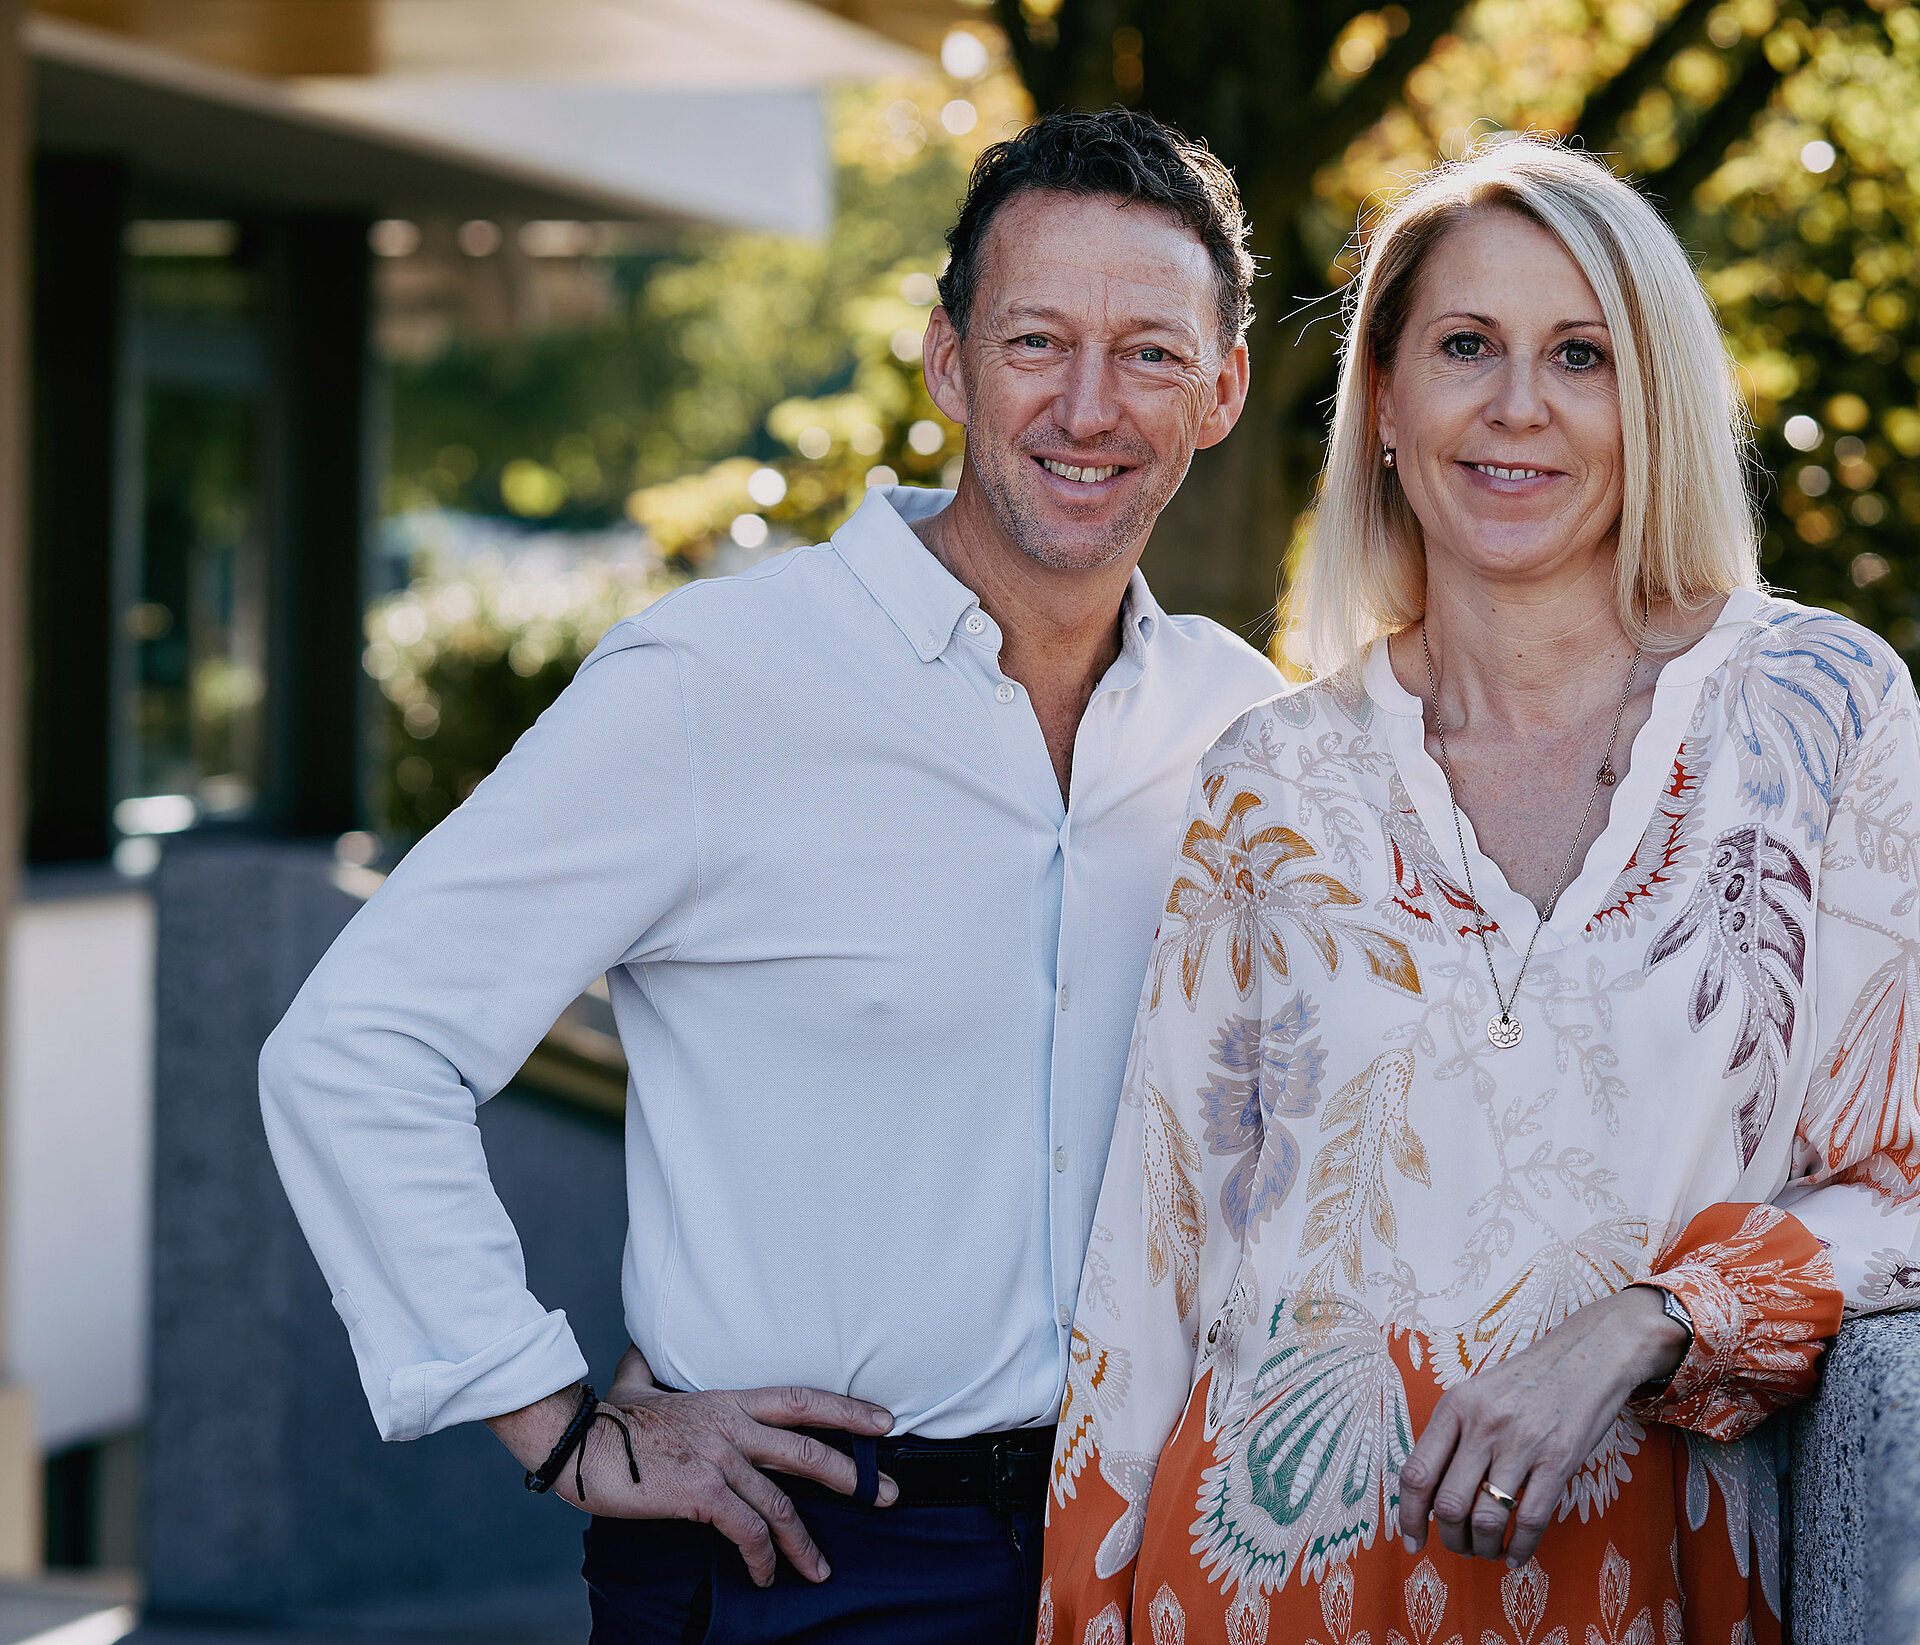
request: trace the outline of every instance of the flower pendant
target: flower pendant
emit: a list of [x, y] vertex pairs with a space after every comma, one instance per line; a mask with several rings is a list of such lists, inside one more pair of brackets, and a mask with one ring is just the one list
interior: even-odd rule
[[1518, 1045], [1522, 1038], [1522, 1025], [1505, 1010], [1489, 1019], [1486, 1032], [1490, 1043], [1497, 1049], [1509, 1049]]

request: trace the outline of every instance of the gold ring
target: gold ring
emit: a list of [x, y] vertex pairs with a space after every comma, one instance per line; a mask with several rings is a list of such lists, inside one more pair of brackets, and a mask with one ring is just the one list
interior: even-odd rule
[[1480, 1489], [1492, 1498], [1506, 1511], [1510, 1513], [1517, 1509], [1518, 1498], [1495, 1486], [1490, 1479], [1482, 1481]]

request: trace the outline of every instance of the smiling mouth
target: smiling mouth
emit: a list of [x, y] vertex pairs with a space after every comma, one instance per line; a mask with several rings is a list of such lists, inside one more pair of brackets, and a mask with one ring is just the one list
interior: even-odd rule
[[1469, 462], [1465, 466], [1496, 479], [1513, 481], [1554, 476], [1558, 471], [1511, 467]]
[[1044, 458], [1036, 458], [1040, 465], [1050, 473], [1069, 481], [1085, 484], [1095, 484], [1110, 478], [1123, 471], [1124, 465], [1088, 466], [1075, 466]]

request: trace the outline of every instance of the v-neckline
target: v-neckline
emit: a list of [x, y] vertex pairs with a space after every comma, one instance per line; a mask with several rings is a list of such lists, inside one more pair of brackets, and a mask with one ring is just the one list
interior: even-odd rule
[[[1538, 932], [1537, 953], [1562, 948], [1578, 939], [1622, 873], [1644, 835], [1697, 704], [1704, 681], [1723, 661], [1766, 599], [1760, 591], [1744, 587], [1729, 594], [1712, 627], [1690, 647], [1665, 661], [1656, 680], [1652, 712], [1632, 741], [1629, 768], [1614, 797], [1605, 827], [1589, 846], [1578, 872], [1562, 890], [1553, 913]], [[1424, 701], [1406, 690], [1393, 670], [1385, 636], [1372, 643], [1363, 664], [1363, 684], [1374, 705], [1385, 713], [1386, 744], [1404, 788], [1441, 860], [1466, 881], [1457, 857], [1453, 807], [1444, 772], [1426, 747]], [[1473, 823], [1463, 808], [1458, 815], [1479, 904], [1497, 925], [1500, 938], [1516, 956], [1534, 936], [1539, 917], [1533, 902], [1510, 886], [1502, 869], [1481, 849]]]

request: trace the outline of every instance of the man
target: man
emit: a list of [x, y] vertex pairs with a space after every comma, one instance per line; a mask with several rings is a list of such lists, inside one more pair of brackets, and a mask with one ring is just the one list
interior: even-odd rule
[[[1047, 1456], [1069, 1357], [1071, 1317], [1136, 1004], [1195, 761], [1221, 728], [1280, 683], [1265, 660], [1208, 621], [1162, 615], [1134, 566], [1195, 450], [1225, 438], [1245, 401], [1250, 264], [1233, 183], [1213, 156], [1142, 115], [1055, 115], [983, 156], [960, 214], [923, 361], [934, 400], [969, 432], [958, 492], [877, 489], [830, 543], [676, 593], [610, 633], [567, 692], [465, 804], [414, 850], [324, 959], [262, 1055], [263, 1102], [277, 1163], [347, 1325], [380, 1432], [396, 1440], [483, 1418], [541, 1485], [586, 1508], [595, 1640], [1011, 1641], [1031, 1634]], [[528, 1295], [516, 1237], [490, 1187], [474, 1118], [573, 996], [604, 972], [631, 1064], [624, 1306], [634, 1344], [611, 1405], [596, 1406], [566, 1320]]]

